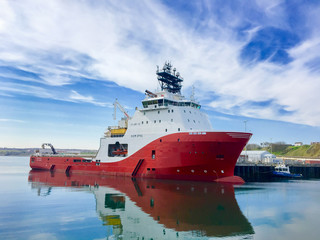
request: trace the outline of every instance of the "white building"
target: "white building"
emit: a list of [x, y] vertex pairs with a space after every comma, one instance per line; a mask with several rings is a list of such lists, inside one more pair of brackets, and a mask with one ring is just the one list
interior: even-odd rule
[[238, 160], [238, 162], [246, 162], [244, 161], [255, 163], [272, 163], [276, 161], [276, 157], [275, 155], [270, 153], [267, 151], [242, 151]]

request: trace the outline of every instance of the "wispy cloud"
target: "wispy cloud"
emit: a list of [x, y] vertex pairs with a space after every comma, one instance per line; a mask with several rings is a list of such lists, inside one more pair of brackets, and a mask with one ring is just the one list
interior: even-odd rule
[[[180, 1], [166, 5], [160, 1], [126, 1], [122, 4], [110, 1], [50, 1], [30, 0], [28, 1], [0, 1], [0, 58], [3, 65], [9, 65], [37, 74], [42, 83], [53, 86], [61, 86], [70, 84], [75, 80], [71, 76], [85, 77], [90, 76], [111, 81], [138, 91], [155, 88], [157, 83], [154, 73], [156, 65], [170, 59], [185, 79], [184, 87], [187, 88], [196, 83], [198, 93], [209, 99], [213, 91], [216, 97], [208, 105], [224, 113], [320, 126], [320, 109], [316, 104], [320, 89], [319, 74], [317, 67], [320, 49], [320, 32], [318, 28], [320, 6], [316, 3], [302, 4], [283, 1], [233, 1], [219, 4], [205, 1], [180, 5]], [[104, 106], [109, 105], [96, 100], [96, 96], [74, 90], [68, 95], [70, 100]], [[252, 44], [259, 37], [265, 40], [272, 37], [268, 50], [269, 55], [264, 55], [264, 48], [253, 51]], [[246, 46], [254, 54], [263, 54], [252, 58], [250, 65], [242, 59], [241, 54]], [[287, 45], [294, 33], [297, 40], [293, 44]], [[275, 44], [280, 37], [285, 38], [281, 44]], [[251, 103], [272, 101], [267, 105]], [[270, 32], [264, 29], [277, 29]], [[300, 19], [292, 18], [293, 14]]]
[[105, 107], [111, 107], [114, 106], [110, 103], [105, 103], [96, 101], [92, 96], [85, 96], [78, 93], [77, 91], [73, 90], [72, 89], [70, 96], [71, 101], [82, 102], [89, 103], [100, 106]]
[[0, 117], [0, 122], [10, 122], [21, 123], [25, 123], [25, 121], [24, 120], [14, 119], [1, 119]]
[[212, 118], [224, 121], [230, 121], [233, 119], [223, 116], [213, 116]]
[[106, 107], [113, 107], [113, 104], [106, 102], [99, 102], [93, 97], [89, 95], [87, 96], [79, 94], [77, 91], [73, 90], [72, 89], [70, 93], [68, 89], [60, 89], [62, 90], [52, 88], [48, 89], [43, 86], [34, 86], [26, 84], [17, 83], [9, 82], [3, 82], [0, 88], [0, 95], [12, 97], [16, 94], [22, 95], [26, 95], [35, 97], [48, 99], [68, 102], [83, 103], [89, 103], [97, 106]]

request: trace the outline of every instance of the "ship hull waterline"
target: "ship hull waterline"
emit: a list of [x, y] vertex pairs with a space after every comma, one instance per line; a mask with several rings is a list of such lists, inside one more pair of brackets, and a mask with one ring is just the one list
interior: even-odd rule
[[156, 139], [123, 160], [114, 162], [101, 162], [98, 160], [89, 161], [83, 157], [78, 156], [56, 155], [45, 155], [41, 156], [33, 155], [30, 158], [30, 165], [31, 169], [58, 171], [78, 173], [85, 172], [94, 172], [98, 174], [147, 178], [182, 180], [227, 182], [240, 184], [244, 182], [242, 178], [234, 175], [234, 168], [237, 160], [241, 152], [251, 136], [251, 133], [229, 132], [210, 132], [195, 134], [197, 133], [186, 132], [170, 134]]

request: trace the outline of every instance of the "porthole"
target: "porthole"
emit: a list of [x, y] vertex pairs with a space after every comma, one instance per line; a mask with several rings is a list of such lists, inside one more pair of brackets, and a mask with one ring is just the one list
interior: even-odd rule
[[194, 173], [194, 170], [192, 168], [191, 172]]
[[221, 170], [221, 173], [224, 173], [224, 170]]
[[204, 170], [204, 173], [207, 173], [207, 170]]
[[178, 174], [180, 171], [178, 168], [177, 170]]

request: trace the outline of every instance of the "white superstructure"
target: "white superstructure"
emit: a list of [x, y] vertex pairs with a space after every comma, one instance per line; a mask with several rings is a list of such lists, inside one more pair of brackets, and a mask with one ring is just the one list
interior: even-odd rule
[[[100, 148], [95, 159], [104, 162], [115, 162], [120, 161], [136, 152], [147, 144], [156, 139], [165, 135], [180, 132], [193, 132], [212, 131], [211, 125], [206, 114], [200, 110], [202, 106], [194, 100], [189, 100], [182, 96], [180, 92], [182, 79], [175, 69], [171, 73], [171, 64], [166, 63], [162, 72], [157, 71], [158, 79], [162, 88], [160, 92], [152, 93], [146, 90], [146, 97], [142, 102], [143, 108], [137, 109], [132, 117], [126, 115], [125, 122], [121, 120], [118, 127], [109, 127], [109, 131], [106, 134], [100, 141]], [[118, 152], [109, 150], [112, 148], [120, 150]], [[121, 106], [116, 100], [116, 105]], [[172, 82], [177, 81], [178, 83]]]

